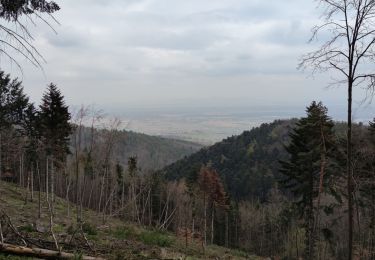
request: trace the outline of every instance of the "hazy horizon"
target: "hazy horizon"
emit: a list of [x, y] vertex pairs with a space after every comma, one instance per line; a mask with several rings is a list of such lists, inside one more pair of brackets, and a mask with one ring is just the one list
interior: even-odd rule
[[[269, 123], [279, 119], [285, 119], [298, 118], [305, 115], [305, 106], [251, 105], [225, 106], [219, 107], [209, 106], [193, 107], [181, 104], [178, 106], [170, 107], [166, 106], [158, 107], [127, 108], [122, 110], [114, 107], [107, 107], [107, 116], [115, 116], [122, 121], [121, 129], [152, 135], [178, 139], [200, 143], [206, 145], [210, 145], [221, 140], [233, 135], [241, 134], [242, 132], [261, 125], [263, 123]], [[372, 107], [364, 105], [356, 108], [353, 113], [353, 118], [355, 122], [361, 122], [366, 124], [373, 118]], [[328, 113], [334, 121], [346, 121], [346, 107], [342, 105], [335, 106], [327, 106], [329, 110]]]

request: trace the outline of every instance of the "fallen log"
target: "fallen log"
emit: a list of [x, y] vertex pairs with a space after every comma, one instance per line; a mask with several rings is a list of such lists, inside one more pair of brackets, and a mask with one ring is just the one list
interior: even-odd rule
[[[27, 256], [40, 258], [45, 259], [73, 259], [78, 256], [71, 253], [62, 252], [45, 249], [37, 248], [32, 248], [4, 243], [0, 243], [0, 252], [8, 254], [16, 255], [21, 256]], [[88, 256], [83, 256], [79, 259], [86, 260], [103, 260], [103, 258], [99, 258]]]

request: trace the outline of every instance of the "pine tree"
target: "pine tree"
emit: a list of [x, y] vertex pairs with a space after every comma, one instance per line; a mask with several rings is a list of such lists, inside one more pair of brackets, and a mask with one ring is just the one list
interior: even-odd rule
[[16, 79], [11, 80], [10, 75], [0, 71], [0, 180], [1, 178], [3, 165], [2, 164], [2, 157], [5, 153], [2, 143], [3, 135], [3, 131], [12, 128], [16, 129], [18, 133], [21, 133], [22, 127], [25, 117], [25, 113], [26, 109], [29, 104], [29, 98], [25, 95], [23, 90], [22, 83]]
[[[39, 154], [38, 152], [40, 137], [38, 122], [38, 112], [33, 104], [29, 104], [25, 112], [25, 117], [23, 125], [24, 133], [26, 137], [26, 155], [27, 169], [30, 171], [27, 171], [28, 176], [28, 187], [31, 186], [31, 200], [33, 200], [34, 180], [34, 174], [39, 158]], [[39, 195], [41, 190], [40, 178], [38, 178], [39, 182], [38, 184], [39, 190]], [[27, 195], [25, 200], [27, 203]]]
[[333, 128], [334, 124], [327, 114], [327, 108], [320, 103], [313, 102], [307, 109], [307, 117], [300, 119], [292, 133], [290, 133], [291, 141], [286, 149], [290, 156], [289, 160], [280, 162], [282, 167], [281, 172], [284, 177], [280, 182], [283, 187], [287, 189], [293, 194], [295, 199], [294, 203], [299, 213], [303, 220], [306, 233], [306, 240], [305, 259], [315, 259], [315, 249], [316, 231], [320, 209], [320, 202], [321, 194], [331, 191], [333, 179], [332, 165], [330, 158], [333, 154], [335, 147]]
[[54, 162], [56, 161], [60, 163], [65, 161], [67, 153], [69, 153], [69, 137], [72, 132], [72, 127], [69, 121], [71, 118], [67, 105], [65, 104], [64, 97], [54, 84], [50, 84], [43, 96], [41, 105], [40, 106], [40, 122], [41, 134], [47, 157], [46, 159], [47, 163], [46, 177], [48, 181], [48, 172], [51, 168], [51, 192], [53, 197], [54, 189]]
[[35, 104], [29, 104], [26, 110], [25, 111], [25, 116], [23, 124], [23, 128], [28, 140], [27, 141], [27, 148], [26, 146], [28, 157], [29, 157], [29, 161], [36, 162], [38, 156], [37, 152], [38, 148], [38, 140], [40, 139], [39, 124], [39, 117], [38, 119], [39, 114], [34, 105]]
[[369, 132], [368, 139], [366, 138], [359, 143], [360, 149], [356, 149], [357, 151], [356, 155], [359, 159], [358, 183], [359, 187], [360, 199], [360, 204], [363, 208], [364, 213], [368, 215], [368, 222], [364, 221], [368, 225], [369, 231], [369, 253], [372, 257], [368, 259], [375, 260], [375, 119], [371, 122], [369, 122]]
[[58, 89], [55, 84], [50, 84], [47, 90], [44, 94], [42, 99], [42, 103], [40, 106], [40, 116], [41, 132], [46, 146], [47, 154], [53, 155], [55, 159], [64, 160], [67, 153], [69, 153], [69, 138], [72, 131], [72, 127], [70, 123], [71, 115], [69, 112], [68, 107], [65, 103], [64, 97]]

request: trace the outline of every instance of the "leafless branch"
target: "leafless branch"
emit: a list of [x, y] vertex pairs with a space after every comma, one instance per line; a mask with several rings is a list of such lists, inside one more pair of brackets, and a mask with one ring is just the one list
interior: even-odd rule
[[0, 36], [0, 42], [4, 45], [0, 47], [0, 53], [4, 54], [11, 62], [15, 62], [22, 72], [20, 64], [13, 55], [19, 54], [34, 66], [43, 70], [42, 64], [47, 62], [34, 45], [35, 40], [26, 23], [22, 22], [21, 17], [25, 17], [26, 20], [31, 22], [32, 25], [37, 26], [35, 21], [39, 20], [46, 24], [53, 32], [57, 33], [53, 25], [43, 16], [47, 15], [54, 23], [59, 24], [59, 23], [52, 14], [60, 9], [58, 5], [52, 1], [47, 2], [40, 0], [30, 4], [25, 2], [19, 1], [13, 5], [8, 4], [10, 3], [1, 3], [2, 12], [0, 19], [4, 19], [7, 23], [0, 25], [0, 32], [5, 33]]

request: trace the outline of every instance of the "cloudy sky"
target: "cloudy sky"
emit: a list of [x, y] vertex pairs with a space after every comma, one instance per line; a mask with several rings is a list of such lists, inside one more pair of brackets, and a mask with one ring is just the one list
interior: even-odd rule
[[[21, 60], [25, 68], [22, 77], [26, 90], [35, 101], [39, 100], [46, 85], [50, 82], [54, 82], [62, 89], [70, 105], [90, 104], [121, 109], [133, 107], [148, 107], [184, 105], [199, 106], [230, 106], [250, 104], [255, 105], [273, 104], [278, 105], [305, 105], [314, 99], [322, 100], [328, 105], [345, 103], [345, 88], [326, 89], [330, 75], [317, 75], [313, 79], [308, 72], [301, 72], [296, 69], [301, 55], [315, 48], [317, 44], [308, 44], [312, 26], [318, 22], [320, 12], [313, 0], [131, 0], [58, 0], [62, 10], [55, 16], [62, 25], [55, 25], [58, 34], [54, 34], [47, 26], [40, 24], [34, 29], [36, 37], [36, 45], [47, 60], [44, 66], [44, 73]], [[19, 73], [15, 67], [8, 67], [3, 60], [1, 66], [15, 74]]]

